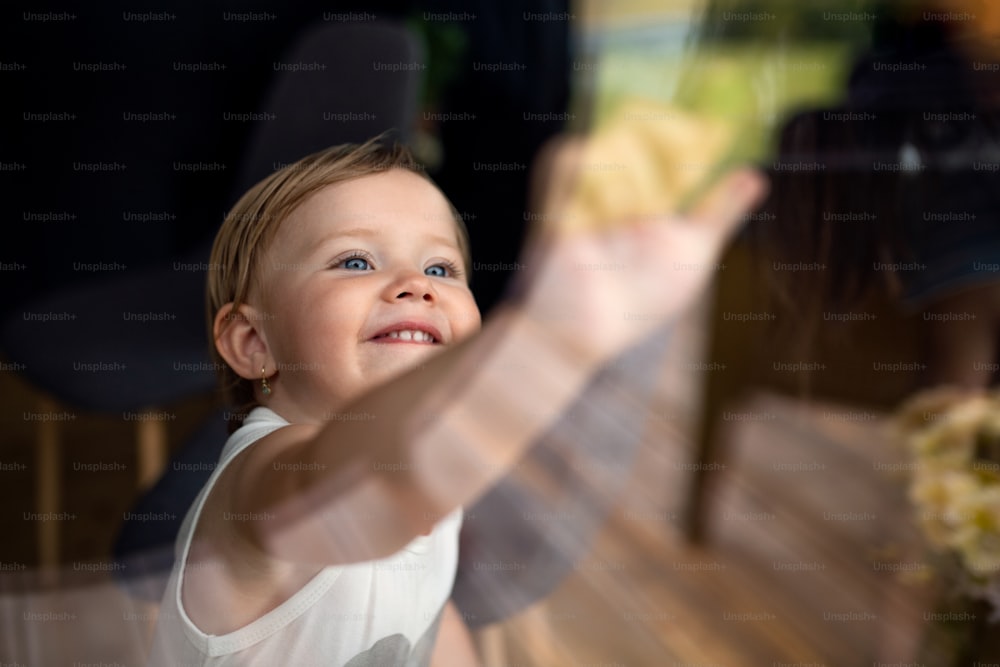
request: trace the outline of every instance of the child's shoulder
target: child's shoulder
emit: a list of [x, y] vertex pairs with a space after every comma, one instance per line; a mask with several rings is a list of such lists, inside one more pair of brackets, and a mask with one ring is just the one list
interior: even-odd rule
[[[276, 474], [288, 469], [283, 460], [301, 458], [296, 452], [314, 438], [320, 427], [316, 425], [290, 423], [268, 408], [256, 407], [249, 413], [241, 426], [230, 435], [223, 448], [215, 475], [209, 480], [201, 514], [238, 513], [263, 508], [279, 499], [274, 493], [281, 489], [283, 479], [291, 476]], [[201, 515], [197, 523], [203, 523]]]
[[[273, 478], [272, 472], [280, 472], [286, 468], [278, 464], [278, 460], [288, 455], [290, 450], [304, 446], [316, 437], [322, 426], [315, 424], [291, 424], [269, 409], [259, 407], [250, 412], [243, 425], [232, 434], [223, 449], [220, 464], [228, 469], [242, 469], [244, 474], [254, 470]], [[253, 493], [258, 494], [266, 489], [254, 488]]]
[[[281, 462], [292, 450], [306, 442], [315, 434], [317, 427], [274, 420], [267, 415], [262, 418], [250, 419], [228, 439], [220, 461], [220, 469], [208, 488], [202, 506], [193, 518], [187, 556], [181, 564], [183, 606], [195, 625], [204, 631], [217, 634], [237, 627], [267, 611], [247, 604], [248, 599], [273, 600], [280, 589], [296, 588], [295, 583], [288, 580], [290, 575], [300, 584], [314, 574], [314, 567], [307, 572], [290, 572], [287, 564], [278, 562], [261, 548], [258, 527], [269, 515], [268, 509], [276, 498], [289, 492], [281, 487]], [[237, 607], [250, 616], [234, 620], [234, 611]], [[219, 626], [213, 619], [226, 618], [225, 627]], [[226, 572], [225, 578], [216, 576], [220, 568]]]

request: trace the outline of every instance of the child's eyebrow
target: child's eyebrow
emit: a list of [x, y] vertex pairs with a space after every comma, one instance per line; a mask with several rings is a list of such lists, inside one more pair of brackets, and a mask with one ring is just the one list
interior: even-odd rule
[[[350, 237], [375, 238], [385, 235], [383, 231], [364, 227], [356, 227], [343, 230], [339, 230], [333, 233], [327, 235], [320, 239], [315, 243], [309, 243], [308, 247], [317, 252], [331, 242], [342, 237]], [[442, 245], [455, 250], [460, 250], [458, 239], [436, 234], [427, 234], [425, 239], [439, 245]]]
[[382, 235], [378, 230], [362, 227], [356, 227], [343, 230], [339, 230], [325, 235], [315, 241], [307, 239], [303, 241], [304, 248], [310, 255], [318, 253], [330, 243], [338, 239], [345, 237], [375, 238]]
[[428, 235], [427, 238], [435, 243], [446, 246], [450, 248], [459, 249], [459, 246], [457, 238], [453, 238], [449, 239], [448, 237], [440, 235]]
[[381, 236], [382, 232], [375, 229], [363, 227], [356, 227], [343, 230], [339, 230], [333, 233], [328, 235], [321, 240], [324, 242], [342, 236], [351, 236], [374, 237]]

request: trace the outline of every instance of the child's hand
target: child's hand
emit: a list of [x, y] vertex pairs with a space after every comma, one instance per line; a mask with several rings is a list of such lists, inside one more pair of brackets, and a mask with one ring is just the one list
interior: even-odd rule
[[582, 158], [581, 142], [573, 140], [563, 142], [542, 158], [541, 167], [548, 180], [541, 205], [543, 224], [526, 257], [527, 271], [522, 308], [526, 315], [583, 359], [600, 363], [641, 340], [678, 313], [696, 296], [716, 271], [716, 260], [726, 240], [765, 192], [765, 178], [749, 168], [728, 174], [684, 216], [664, 214], [635, 219], [612, 220], [598, 228], [581, 226], [560, 217], [571, 206], [574, 178]]

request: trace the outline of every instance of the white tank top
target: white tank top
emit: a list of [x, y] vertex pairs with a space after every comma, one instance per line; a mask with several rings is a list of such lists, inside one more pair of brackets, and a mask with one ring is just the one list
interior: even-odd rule
[[191, 538], [206, 497], [228, 463], [251, 444], [289, 423], [271, 410], [259, 406], [251, 411], [241, 428], [230, 436], [220, 457], [220, 463], [186, 515], [177, 538], [174, 565], [160, 610], [149, 663], [152, 667], [265, 666], [383, 667], [388, 666], [424, 667], [428, 666], [442, 611], [450, 595], [456, 572], [461, 509], [454, 512], [436, 525], [431, 534], [418, 537], [398, 553], [381, 560], [325, 568], [284, 603], [244, 627], [223, 635], [208, 635], [200, 631], [185, 613], [181, 599], [182, 581]]

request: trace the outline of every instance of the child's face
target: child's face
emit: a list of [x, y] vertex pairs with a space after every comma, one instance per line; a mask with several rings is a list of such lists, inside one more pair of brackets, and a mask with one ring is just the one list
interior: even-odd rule
[[282, 224], [263, 261], [260, 301], [262, 333], [279, 374], [271, 381], [273, 392], [266, 403], [292, 422], [322, 422], [366, 390], [412, 368], [479, 329], [481, 317], [465, 278], [467, 270], [459, 247], [457, 230], [449, 205], [437, 188], [416, 174], [396, 169], [327, 187], [308, 198]]

